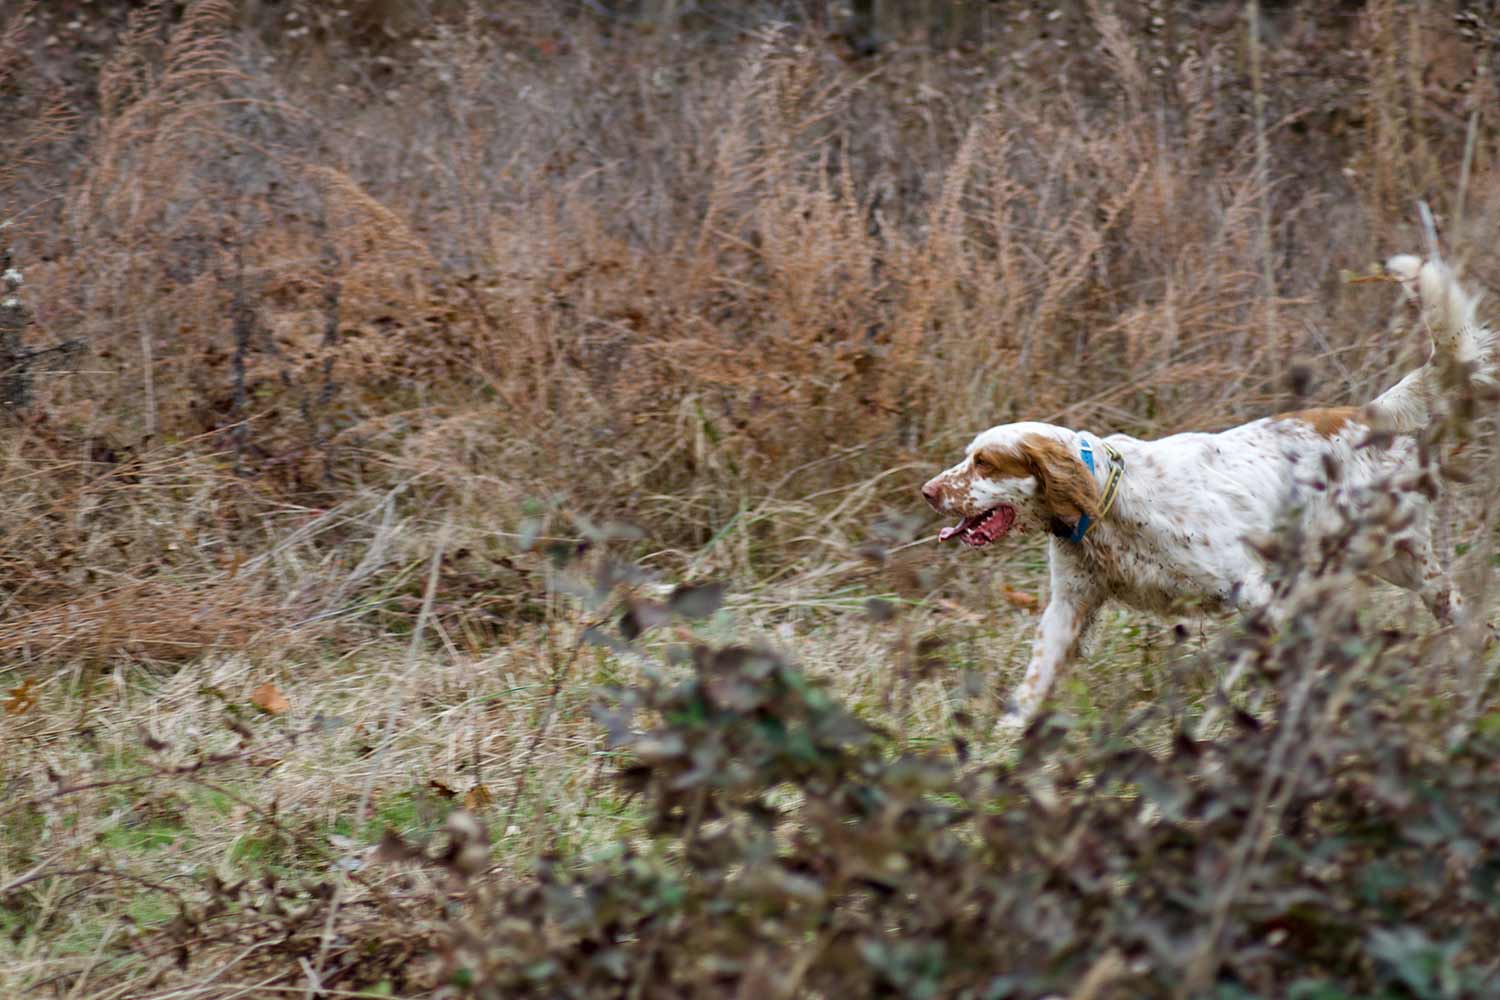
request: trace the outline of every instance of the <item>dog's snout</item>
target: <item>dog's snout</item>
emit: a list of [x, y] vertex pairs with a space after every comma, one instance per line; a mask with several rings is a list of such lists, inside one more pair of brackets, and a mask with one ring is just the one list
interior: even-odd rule
[[921, 489], [921, 493], [924, 498], [935, 510], [941, 511], [941, 492], [936, 480], [929, 480]]

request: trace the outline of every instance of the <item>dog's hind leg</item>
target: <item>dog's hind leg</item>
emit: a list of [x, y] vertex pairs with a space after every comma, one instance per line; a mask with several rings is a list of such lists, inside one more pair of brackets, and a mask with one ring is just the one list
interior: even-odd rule
[[1422, 535], [1403, 539], [1396, 544], [1396, 554], [1373, 571], [1379, 578], [1418, 595], [1435, 619], [1442, 625], [1452, 625], [1461, 620], [1464, 612], [1464, 602], [1462, 596], [1453, 583], [1451, 575], [1435, 554], [1430, 536]]

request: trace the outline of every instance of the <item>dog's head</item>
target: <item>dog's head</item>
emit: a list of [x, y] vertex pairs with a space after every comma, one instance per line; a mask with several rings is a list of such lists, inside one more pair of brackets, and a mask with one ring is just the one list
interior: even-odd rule
[[1079, 456], [1077, 435], [1066, 429], [1038, 423], [1018, 423], [991, 428], [977, 436], [967, 449], [964, 460], [932, 478], [921, 488], [922, 495], [938, 513], [961, 516], [961, 523], [941, 530], [939, 541], [955, 538], [972, 547], [983, 547], [1011, 533], [1043, 529], [1062, 536], [1069, 535], [1082, 516], [1098, 517], [1099, 491], [1093, 476]]

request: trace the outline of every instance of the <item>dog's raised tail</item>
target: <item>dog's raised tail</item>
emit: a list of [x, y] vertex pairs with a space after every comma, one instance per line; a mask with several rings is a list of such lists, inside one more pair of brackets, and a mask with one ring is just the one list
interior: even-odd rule
[[1445, 263], [1436, 259], [1424, 261], [1415, 255], [1399, 254], [1386, 261], [1386, 274], [1419, 302], [1423, 324], [1431, 340], [1431, 352], [1426, 364], [1408, 375], [1370, 403], [1367, 409], [1372, 427], [1403, 433], [1414, 433], [1427, 427], [1441, 410], [1444, 392], [1460, 392], [1464, 386], [1474, 383], [1493, 384], [1497, 373], [1497, 332], [1477, 320], [1478, 295], [1465, 290]]

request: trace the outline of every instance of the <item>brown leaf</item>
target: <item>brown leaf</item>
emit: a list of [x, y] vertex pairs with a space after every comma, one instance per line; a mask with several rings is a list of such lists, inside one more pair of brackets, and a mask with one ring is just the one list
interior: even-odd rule
[[471, 811], [478, 811], [492, 804], [493, 800], [492, 793], [482, 784], [475, 784], [464, 796], [464, 807]]
[[32, 678], [25, 678], [18, 687], [13, 688], [8, 691], [9, 696], [3, 703], [5, 714], [16, 715], [24, 714], [32, 709], [37, 703], [36, 681]]
[[938, 598], [934, 600], [934, 604], [949, 616], [956, 619], [965, 624], [982, 624], [985, 619], [980, 615], [946, 598]]
[[374, 854], [374, 860], [379, 863], [390, 863], [416, 859], [422, 857], [420, 849], [407, 844], [394, 830], [387, 828]]
[[430, 790], [440, 797], [446, 799], [452, 799], [456, 797], [457, 793], [454, 789], [442, 782], [435, 779], [431, 779], [428, 786]]
[[268, 682], [263, 684], [252, 692], [250, 700], [256, 706], [271, 715], [278, 715], [287, 711], [292, 706], [286, 698], [272, 683]]
[[1022, 610], [1033, 611], [1038, 607], [1039, 601], [1037, 595], [1014, 589], [1008, 586], [1002, 586], [1002, 597], [1012, 606]]

